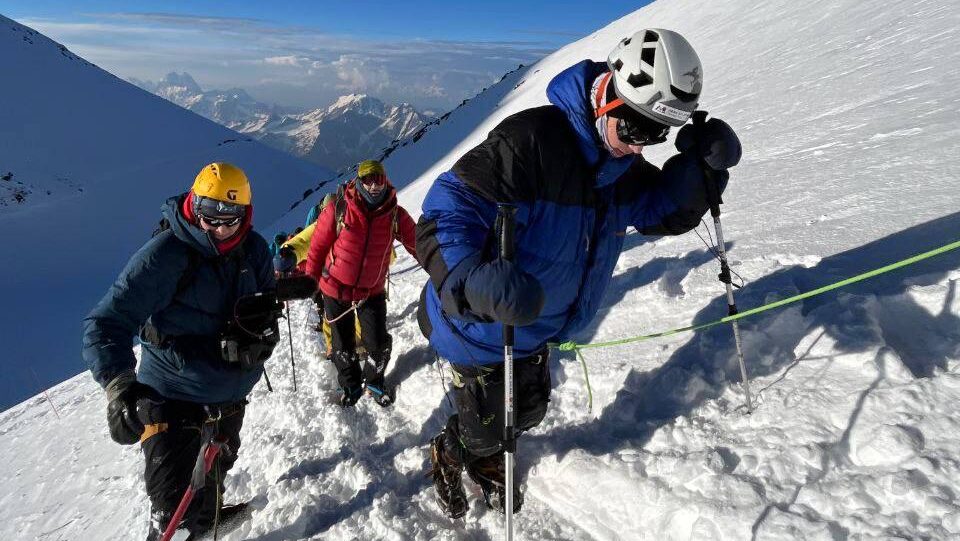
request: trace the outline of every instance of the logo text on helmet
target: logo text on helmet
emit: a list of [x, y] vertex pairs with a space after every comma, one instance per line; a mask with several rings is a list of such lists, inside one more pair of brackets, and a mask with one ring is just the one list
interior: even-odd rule
[[692, 113], [671, 107], [659, 101], [658, 103], [654, 104], [652, 108], [653, 112], [679, 121], [686, 121]]
[[227, 193], [227, 198], [231, 201], [236, 201], [237, 199], [237, 190], [228, 190]]

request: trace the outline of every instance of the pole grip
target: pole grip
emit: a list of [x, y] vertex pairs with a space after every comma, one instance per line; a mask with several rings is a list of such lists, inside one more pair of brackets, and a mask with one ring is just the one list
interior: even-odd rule
[[[515, 205], [507, 203], [497, 203], [497, 217], [495, 225], [495, 231], [497, 242], [498, 256], [502, 259], [509, 261], [513, 261], [515, 257], [515, 229], [516, 225], [515, 216], [518, 208]], [[504, 345], [512, 347], [514, 344], [514, 327], [510, 325], [504, 325]]]
[[[723, 203], [719, 186], [717, 181], [715, 171], [705, 162], [704, 155], [706, 149], [698, 136], [696, 140], [696, 145], [699, 157], [699, 164], [704, 176], [705, 185], [708, 204], [710, 205], [711, 216], [715, 218], [720, 216], [720, 204]], [[697, 110], [692, 114], [692, 118], [695, 134], [703, 133], [703, 129], [705, 125], [708, 112], [703, 110]]]

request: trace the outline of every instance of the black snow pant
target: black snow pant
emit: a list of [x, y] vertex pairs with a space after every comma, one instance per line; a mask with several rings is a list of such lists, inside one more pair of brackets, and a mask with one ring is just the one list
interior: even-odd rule
[[225, 476], [234, 464], [241, 443], [239, 434], [243, 423], [245, 402], [209, 406], [209, 412], [200, 404], [166, 399], [155, 394], [138, 402], [138, 414], [147, 428], [140, 443], [145, 459], [144, 477], [147, 493], [151, 503], [151, 531], [147, 541], [159, 538], [176, 510], [188, 486], [203, 443], [201, 436], [205, 423], [212, 425], [214, 437], [226, 442], [227, 448], [219, 454], [205, 480], [205, 486], [195, 494], [181, 525], [193, 533], [204, 532], [213, 527], [218, 509], [223, 505], [222, 496]]
[[[330, 323], [333, 354], [332, 359], [338, 371], [338, 383], [343, 390], [358, 390], [364, 382], [381, 387], [390, 357], [392, 346], [392, 338], [386, 328], [386, 293], [381, 293], [365, 300], [355, 312], [343, 315], [353, 307], [349, 301], [340, 301], [324, 295], [324, 315], [328, 321], [337, 320]], [[359, 321], [361, 338], [370, 360], [358, 358], [356, 353], [355, 318]]]
[[[490, 457], [503, 451], [504, 419], [504, 392], [503, 364], [472, 366], [454, 365], [454, 388], [453, 392], [457, 413], [449, 417], [444, 433], [444, 444], [449, 456], [459, 458], [462, 464], [468, 465], [480, 458]], [[545, 417], [552, 385], [549, 368], [548, 350], [546, 348], [537, 354], [514, 360], [514, 383], [515, 427], [517, 434], [538, 426]]]

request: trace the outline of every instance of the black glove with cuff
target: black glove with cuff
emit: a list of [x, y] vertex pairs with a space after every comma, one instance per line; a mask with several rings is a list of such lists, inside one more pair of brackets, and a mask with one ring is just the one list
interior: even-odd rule
[[130, 445], [138, 442], [145, 429], [144, 424], [140, 421], [137, 411], [137, 401], [143, 394], [144, 386], [137, 381], [135, 372], [131, 370], [122, 373], [110, 381], [105, 388], [108, 400], [107, 415], [110, 434], [113, 440], [122, 445]]

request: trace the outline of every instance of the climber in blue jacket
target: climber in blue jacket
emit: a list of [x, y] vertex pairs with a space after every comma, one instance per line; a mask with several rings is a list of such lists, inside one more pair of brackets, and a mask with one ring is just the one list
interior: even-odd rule
[[[417, 253], [430, 278], [422, 293], [418, 316], [421, 328], [438, 355], [450, 362], [454, 372], [454, 394], [457, 410], [431, 445], [432, 472], [439, 505], [452, 518], [463, 516], [469, 508], [461, 481], [463, 468], [481, 486], [487, 505], [504, 513], [503, 423], [503, 324], [515, 325], [515, 413], [518, 433], [536, 426], [545, 418], [551, 388], [547, 343], [568, 340], [588, 325], [598, 310], [622, 248], [626, 227], [634, 226], [642, 235], [678, 235], [694, 229], [708, 210], [704, 168], [709, 164], [722, 192], [729, 176], [726, 170], [740, 161], [740, 140], [726, 123], [714, 117], [702, 125], [684, 125], [697, 107], [702, 84], [702, 68], [695, 50], [680, 34], [667, 30], [646, 28], [621, 41], [604, 64], [585, 60], [556, 75], [546, 90], [550, 105], [528, 109], [508, 117], [436, 180], [424, 200], [417, 230]], [[492, 230], [499, 202], [516, 205], [516, 255], [513, 262], [498, 259]], [[661, 171], [642, 157], [644, 147], [665, 142], [671, 127], [680, 127], [675, 143], [680, 153], [667, 160]], [[519, 489], [514, 496], [514, 513], [523, 501]]]

